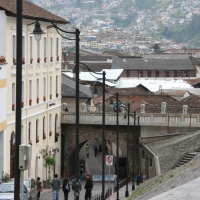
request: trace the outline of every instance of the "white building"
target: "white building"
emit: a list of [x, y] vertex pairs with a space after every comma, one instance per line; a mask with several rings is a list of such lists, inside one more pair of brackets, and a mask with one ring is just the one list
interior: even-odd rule
[[[22, 124], [21, 129], [22, 139], [22, 143], [32, 144], [32, 157], [30, 169], [25, 172], [25, 177], [34, 178], [39, 176], [44, 180], [46, 176], [44, 165], [44, 161], [39, 151], [49, 145], [50, 149], [56, 160], [55, 169], [50, 174], [56, 173], [60, 176], [61, 155], [60, 142], [61, 138], [60, 127], [61, 93], [61, 48], [62, 38], [54, 28], [46, 29], [51, 24], [45, 21], [45, 19], [53, 21], [60, 27], [63, 24], [69, 23], [67, 21], [35, 5], [29, 1], [23, 1], [23, 31], [22, 46], [24, 63], [22, 67]], [[16, 14], [15, 10], [17, 1], [13, 0], [6, 1], [0, 0], [0, 34], [1, 38], [0, 45], [0, 53], [6, 57], [7, 65], [0, 65], [2, 68], [0, 71], [0, 91], [1, 99], [0, 103], [1, 107], [0, 118], [0, 157], [1, 161], [0, 168], [0, 173], [3, 172], [10, 174], [11, 179], [14, 175], [15, 143], [15, 113], [16, 89]], [[28, 25], [36, 21], [38, 19], [44, 32], [40, 41], [36, 41], [31, 33], [34, 28], [34, 24]]]

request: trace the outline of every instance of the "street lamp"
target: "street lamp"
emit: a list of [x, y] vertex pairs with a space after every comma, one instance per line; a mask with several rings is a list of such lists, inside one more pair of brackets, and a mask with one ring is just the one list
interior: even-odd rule
[[15, 169], [14, 176], [15, 174], [14, 187], [14, 199], [16, 200], [20, 200], [20, 179], [19, 160], [19, 146], [21, 143], [21, 112], [22, 92], [22, 4], [22, 0], [17, 0], [16, 3], [16, 32], [17, 44], [16, 57], [17, 61], [16, 66], [16, 101], [15, 124], [15, 133], [16, 131], [15, 142], [16, 145], [15, 150]]
[[115, 200], [119, 200], [119, 94], [117, 91], [116, 96], [116, 102], [117, 108], [116, 115], [117, 113], [116, 120], [116, 131], [117, 147], [117, 153], [116, 151], [117, 157], [117, 199]]
[[[77, 28], [75, 32], [71, 32], [63, 30], [56, 25], [55, 23], [50, 20], [46, 19], [42, 19], [45, 21], [47, 21], [51, 23], [53, 25], [51, 25], [46, 28], [52, 28], [53, 26], [61, 37], [70, 40], [75, 40], [76, 42], [76, 141], [75, 160], [75, 173], [76, 183], [76, 187], [79, 188], [79, 39], [80, 32]], [[34, 36], [36, 39], [37, 40], [41, 39], [41, 34], [43, 34], [43, 32], [38, 21], [36, 21], [35, 24], [35, 28], [33, 31]], [[75, 39], [67, 38], [62, 35], [59, 31], [63, 32], [61, 33], [73, 34], [75, 35]], [[79, 193], [77, 193], [76, 200], [79, 200]], [[31, 25], [30, 23], [29, 25]]]
[[[105, 197], [105, 84], [106, 76], [106, 72], [104, 71], [101, 73], [92, 71], [85, 63], [79, 62], [81, 64], [85, 66], [89, 72], [94, 73], [92, 74], [96, 74], [99, 75], [97, 74], [103, 75], [103, 83], [102, 88], [103, 92], [102, 105], [102, 142], [103, 140], [102, 145], [102, 150], [103, 148], [102, 153], [102, 199], [106, 198]], [[94, 89], [95, 95], [98, 95], [97, 90], [95, 91]], [[77, 62], [74, 68], [77, 69]], [[75, 71], [74, 69], [73, 71]], [[76, 72], [77, 74], [77, 71]], [[77, 81], [77, 78], [76, 79]]]
[[133, 178], [132, 187], [132, 191], [136, 190], [135, 189], [134, 180], [134, 166], [135, 164], [134, 165], [135, 153], [135, 143], [134, 145], [135, 140], [135, 136], [136, 130], [135, 129], [136, 123], [135, 125], [136, 121], [136, 113], [134, 110], [134, 125], [133, 138]]
[[129, 131], [130, 117], [130, 103], [128, 103], [128, 114], [127, 112], [128, 116], [128, 120], [127, 135], [127, 153], [126, 166], [126, 170], [127, 168], [126, 173], [126, 177], [127, 181], [126, 186], [125, 197], [129, 197], [128, 185], [129, 167], [128, 157], [129, 153]]

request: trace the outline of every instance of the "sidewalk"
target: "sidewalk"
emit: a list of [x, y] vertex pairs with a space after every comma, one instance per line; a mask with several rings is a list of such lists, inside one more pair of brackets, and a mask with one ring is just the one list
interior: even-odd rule
[[182, 185], [172, 189], [166, 192], [155, 197], [148, 199], [151, 200], [185, 200], [199, 200], [200, 198], [200, 178], [198, 178], [194, 180]]

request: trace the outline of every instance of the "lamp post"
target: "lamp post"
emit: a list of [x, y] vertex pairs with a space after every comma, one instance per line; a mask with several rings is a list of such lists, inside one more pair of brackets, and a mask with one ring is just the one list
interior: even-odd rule
[[[105, 87], [106, 73], [104, 70], [103, 73], [100, 73], [92, 71], [85, 63], [79, 62], [80, 64], [84, 65], [87, 69], [89, 71], [92, 73], [96, 74], [100, 74], [103, 75], [103, 83], [102, 88], [103, 92], [102, 97], [103, 95], [102, 102], [102, 142], [103, 140], [102, 145], [102, 199], [106, 198], [105, 197]], [[96, 96], [98, 94], [97, 91], [98, 90], [94, 90]], [[77, 68], [77, 66], [74, 67]], [[76, 72], [77, 74], [77, 71]]]
[[117, 148], [117, 152], [116, 150], [117, 158], [117, 199], [115, 200], [119, 200], [119, 94], [117, 91], [116, 96], [116, 102], [117, 110], [116, 115], [117, 113], [116, 120], [116, 126], [117, 124], [116, 128], [116, 132]]
[[[79, 39], [80, 32], [77, 28], [75, 32], [70, 32], [60, 29], [55, 23], [50, 20], [46, 19], [44, 19], [42, 20], [47, 21], [51, 23], [53, 25], [46, 27], [48, 28], [50, 28], [54, 27], [58, 33], [63, 38], [70, 40], [75, 40], [76, 42], [76, 72], [75, 70], [76, 76], [76, 142], [75, 159], [75, 173], [76, 183], [76, 187], [79, 188]], [[41, 38], [41, 34], [43, 34], [43, 32], [38, 21], [36, 21], [35, 24], [35, 28], [33, 31], [34, 36], [36, 40], [40, 40]], [[75, 39], [72, 39], [64, 37], [59, 31], [69, 34], [73, 34], [75, 35]], [[76, 193], [76, 200], [79, 200], [79, 193]], [[31, 25], [30, 23], [29, 25]]]
[[126, 177], [127, 181], [126, 186], [125, 197], [129, 197], [128, 184], [128, 180], [129, 176], [128, 178], [129, 170], [129, 164], [128, 160], [129, 150], [129, 131], [130, 117], [130, 103], [128, 103], [128, 120], [127, 135], [127, 152], [126, 167]]
[[14, 175], [15, 173], [14, 188], [14, 198], [15, 200], [19, 200], [20, 198], [20, 179], [19, 160], [19, 146], [21, 143], [21, 112], [22, 92], [22, 4], [22, 0], [17, 0], [16, 3], [16, 11], [17, 15], [16, 20], [16, 25], [17, 23], [16, 30], [17, 45], [16, 56], [17, 60], [16, 67], [16, 103], [15, 122], [15, 133], [16, 131], [15, 142], [16, 145], [15, 150], [15, 170]]
[[134, 112], [134, 125], [133, 138], [133, 178], [132, 187], [132, 191], [136, 190], [135, 189], [134, 180], [135, 175], [134, 174], [134, 168], [135, 162], [134, 164], [135, 154], [135, 143], [134, 145], [135, 139], [135, 135], [136, 131], [135, 130], [136, 116], [136, 112]]

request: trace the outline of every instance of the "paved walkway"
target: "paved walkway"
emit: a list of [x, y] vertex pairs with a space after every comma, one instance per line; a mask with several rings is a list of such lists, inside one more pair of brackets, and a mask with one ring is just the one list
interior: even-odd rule
[[[82, 180], [82, 191], [81, 191], [79, 200], [84, 200], [85, 191], [84, 189], [85, 181], [84, 176], [85, 178], [85, 174], [89, 173], [91, 175], [101, 175], [102, 173], [102, 154], [100, 154], [95, 157], [94, 152], [93, 146], [96, 145], [96, 140], [91, 140], [89, 141], [88, 142], [90, 147], [89, 152], [89, 158], [86, 158], [86, 168], [85, 173], [81, 176]], [[92, 197], [94, 197], [102, 192], [102, 183], [100, 182], [93, 182], [94, 186], [92, 192]], [[41, 200], [47, 200], [52, 199], [53, 193], [52, 195], [52, 190], [48, 189], [43, 189], [43, 191], [41, 194]], [[120, 200], [124, 200], [128, 199], [125, 197], [126, 185], [119, 190], [119, 198]], [[111, 197], [108, 199], [112, 200], [116, 200], [117, 198], [117, 192], [115, 193], [113, 193]], [[59, 199], [64, 199], [63, 192], [64, 191], [60, 190], [59, 195]], [[129, 193], [130, 196], [132, 192], [132, 190], [131, 192], [132, 184], [133, 183], [129, 183], [128, 187]], [[73, 200], [74, 199], [73, 195], [73, 191], [72, 190], [69, 194], [69, 200]], [[107, 166], [105, 166], [105, 174], [108, 175], [109, 173], [109, 167]], [[109, 183], [107, 182], [105, 182], [105, 194], [107, 189], [109, 187]], [[111, 167], [110, 174], [114, 175], [114, 167]], [[114, 186], [114, 182], [110, 182], [110, 186], [112, 187]]]
[[200, 178], [198, 178], [194, 180], [182, 185], [168, 191], [164, 193], [150, 199], [148, 200], [199, 200], [200, 198]]

